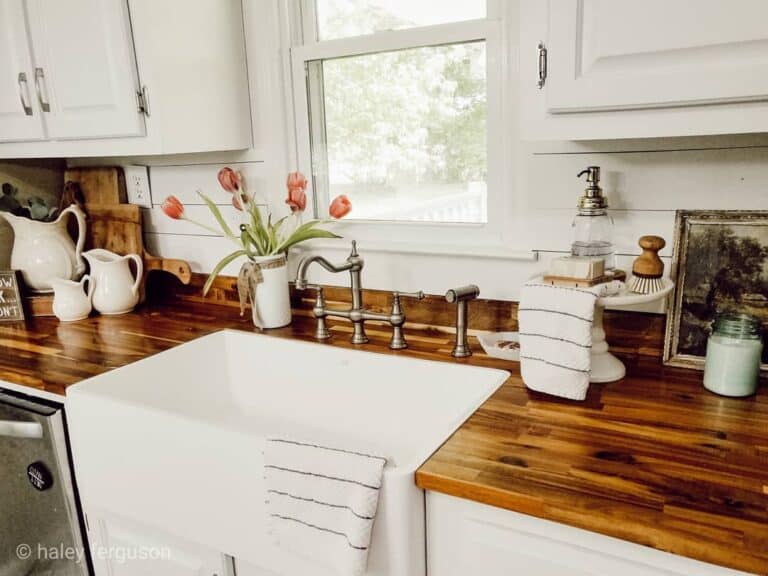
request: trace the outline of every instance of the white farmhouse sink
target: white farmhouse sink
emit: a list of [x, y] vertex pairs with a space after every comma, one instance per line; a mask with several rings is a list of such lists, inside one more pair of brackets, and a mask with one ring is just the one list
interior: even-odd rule
[[371, 547], [368, 575], [425, 576], [425, 545], [424, 493], [413, 484], [414, 471], [509, 375], [504, 371], [364, 352], [235, 331], [221, 331], [79, 384], [67, 390], [66, 404], [78, 483], [86, 507], [136, 520], [241, 559], [276, 574], [322, 576], [330, 573], [276, 547], [267, 536], [262, 452], [264, 437], [276, 435], [383, 454], [388, 460]]

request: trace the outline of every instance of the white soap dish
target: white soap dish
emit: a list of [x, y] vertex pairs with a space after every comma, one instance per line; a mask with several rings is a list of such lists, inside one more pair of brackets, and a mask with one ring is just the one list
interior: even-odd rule
[[519, 361], [520, 352], [519, 345], [519, 336], [518, 332], [498, 332], [477, 335], [477, 338], [487, 355], [493, 357], [510, 361]]

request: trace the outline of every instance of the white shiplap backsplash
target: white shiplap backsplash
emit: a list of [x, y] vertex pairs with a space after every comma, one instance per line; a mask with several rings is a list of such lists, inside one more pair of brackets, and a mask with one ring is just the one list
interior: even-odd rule
[[[603, 183], [612, 207], [611, 213], [615, 221], [615, 241], [621, 267], [628, 269], [638, 252], [637, 238], [644, 234], [658, 234], [669, 242], [662, 252], [668, 270], [671, 261], [675, 209], [768, 209], [768, 147], [729, 148], [719, 147], [713, 149], [587, 153], [556, 153], [522, 152], [520, 160], [521, 208], [516, 223], [521, 250], [539, 251], [539, 261], [531, 262], [494, 258], [459, 258], [449, 255], [397, 254], [361, 250], [365, 258], [364, 285], [370, 288], [389, 289], [423, 289], [431, 293], [441, 293], [455, 285], [472, 282], [480, 284], [483, 296], [516, 300], [520, 283], [537, 271], [544, 269], [548, 261], [568, 251], [575, 203], [584, 185], [575, 174], [585, 166], [595, 164], [603, 168]], [[221, 256], [232, 249], [230, 244], [187, 223], [172, 221], [156, 208], [145, 212], [148, 245], [158, 254], [189, 259], [194, 270], [207, 273]], [[220, 205], [232, 227], [238, 224], [238, 215], [229, 202], [229, 196], [218, 188], [216, 173], [223, 163], [151, 167], [152, 199], [157, 205], [167, 194], [175, 194], [186, 203], [191, 217], [211, 223], [210, 215], [194, 193], [198, 188], [209, 194]], [[265, 162], [241, 162], [230, 165], [243, 171], [254, 190], [267, 198], [269, 182]], [[318, 270], [317, 280], [335, 284], [346, 284], [347, 277], [327, 275]], [[338, 249], [322, 246], [333, 258], [343, 259], [348, 245], [340, 240]], [[283, 183], [275, 177], [272, 184], [279, 188]], [[231, 266], [226, 273], [235, 273], [237, 266]]]
[[[615, 240], [620, 268], [629, 269], [638, 249], [636, 242], [642, 234], [656, 234], [668, 239], [662, 254], [668, 269], [671, 262], [675, 209], [768, 209], [768, 137], [764, 135], [604, 142], [520, 144], [512, 162], [515, 184], [509, 192], [516, 210], [510, 236], [515, 238], [511, 251], [538, 251], [538, 261], [443, 254], [399, 254], [360, 247], [366, 262], [362, 283], [366, 288], [418, 290], [440, 295], [449, 288], [468, 283], [479, 284], [482, 298], [517, 299], [520, 285], [533, 274], [546, 269], [548, 260], [568, 252], [575, 205], [584, 185], [575, 174], [588, 165], [600, 165], [615, 224]], [[220, 190], [215, 177], [219, 168], [228, 164], [244, 172], [252, 189], [269, 201], [280, 216], [284, 213], [284, 181], [286, 173], [295, 169], [291, 145], [292, 129], [284, 121], [291, 105], [281, 78], [285, 72], [279, 33], [286, 20], [273, 12], [275, 3], [246, 1], [246, 32], [253, 117], [254, 149], [249, 151], [174, 158], [146, 158], [117, 160], [149, 165], [153, 201], [157, 206], [170, 193], [185, 201], [190, 217], [213, 222], [195, 192], [199, 188], [221, 205], [228, 223], [236, 227], [239, 216], [231, 206], [229, 196]], [[186, 222], [167, 219], [157, 207], [145, 211], [146, 243], [156, 254], [189, 260], [194, 272], [207, 272], [233, 245]], [[322, 252], [332, 260], [342, 260], [348, 254], [348, 240], [322, 244]], [[350, 280], [344, 275], [331, 275], [317, 267], [312, 280], [346, 286]], [[293, 267], [303, 251], [295, 250], [291, 259]], [[115, 159], [95, 160], [95, 164], [115, 164]], [[231, 265], [224, 273], [235, 274], [238, 265]], [[512, 121], [510, 130], [512, 140], [516, 129]]]

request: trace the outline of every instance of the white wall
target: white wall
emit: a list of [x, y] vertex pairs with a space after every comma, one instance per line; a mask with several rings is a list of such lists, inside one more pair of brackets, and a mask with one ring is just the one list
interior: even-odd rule
[[[509, 192], [516, 214], [509, 253], [529, 258], [448, 254], [400, 253], [378, 250], [385, 247], [360, 245], [366, 261], [363, 282], [366, 288], [411, 290], [422, 289], [429, 293], [442, 293], [451, 287], [472, 282], [478, 284], [484, 297], [516, 300], [521, 283], [536, 272], [545, 269], [547, 261], [568, 251], [570, 244], [570, 223], [584, 183], [576, 179], [576, 173], [588, 165], [602, 165], [605, 184], [616, 225], [616, 243], [620, 267], [630, 269], [633, 257], [640, 253], [635, 240], [644, 233], [665, 236], [669, 246], [662, 252], [669, 269], [675, 209], [768, 209], [768, 135], [577, 143], [520, 144], [510, 160], [516, 184]], [[271, 1], [245, 0], [251, 94], [253, 103], [254, 149], [239, 153], [134, 159], [126, 161], [151, 165], [152, 196], [157, 205], [170, 193], [195, 203], [194, 190], [200, 188], [215, 196], [223, 206], [230, 199], [217, 189], [215, 174], [226, 163], [243, 170], [250, 183], [282, 214], [287, 210], [283, 203], [285, 174], [293, 169], [292, 134], [283, 121], [291, 105], [282, 88], [283, 61], [279, 41], [281, 20]], [[187, 223], [171, 221], [156, 208], [146, 212], [147, 245], [158, 254], [189, 259], [194, 271], [206, 272], [233, 247], [226, 241], [201, 232]], [[343, 259], [348, 251], [348, 240], [322, 244], [322, 252], [332, 259]], [[314, 281], [347, 285], [348, 277], [332, 276], [318, 269]], [[190, 206], [190, 213], [201, 219], [207, 216], [203, 206]], [[225, 208], [229, 220], [237, 221], [234, 209]], [[99, 163], [114, 163], [115, 159], [101, 159]], [[514, 137], [516, 121], [509, 122]], [[236, 274], [236, 265], [224, 272]], [[302, 252], [295, 251], [293, 265]]]

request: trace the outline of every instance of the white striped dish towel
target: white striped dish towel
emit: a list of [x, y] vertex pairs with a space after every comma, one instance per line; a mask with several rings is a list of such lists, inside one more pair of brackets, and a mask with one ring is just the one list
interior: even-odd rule
[[529, 389], [574, 400], [584, 400], [589, 384], [591, 365], [592, 329], [596, 301], [599, 297], [614, 293], [622, 284], [616, 281], [587, 288], [574, 288], [551, 285], [533, 279], [522, 287], [518, 313], [521, 371], [523, 381]]
[[264, 459], [267, 510], [269, 514], [269, 530], [277, 544], [334, 570], [342, 576], [357, 576], [365, 573], [373, 525], [376, 513], [386, 459], [379, 456], [288, 439], [271, 437], [266, 440]]

